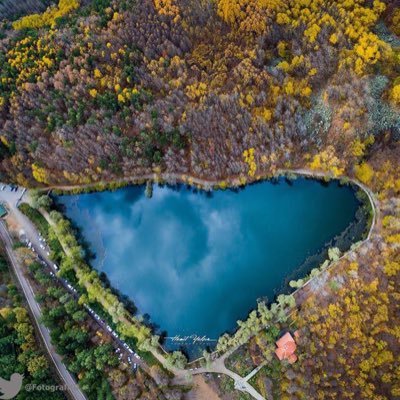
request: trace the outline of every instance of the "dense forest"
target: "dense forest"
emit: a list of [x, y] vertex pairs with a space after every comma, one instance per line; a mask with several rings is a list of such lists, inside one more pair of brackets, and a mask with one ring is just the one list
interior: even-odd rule
[[[76, 185], [127, 180], [154, 173], [165, 176], [186, 176], [221, 182], [220, 186], [242, 184], [286, 170], [318, 171], [333, 177], [353, 177], [370, 189], [376, 201], [376, 219], [370, 239], [338, 261], [338, 254], [331, 254], [334, 268], [311, 271], [312, 282], [293, 296], [282, 296], [268, 309], [261, 303], [233, 335], [222, 335], [217, 346], [222, 353], [233, 346], [241, 345], [226, 363], [246, 372], [268, 360], [252, 383], [266, 398], [299, 399], [400, 399], [399, 375], [400, 187], [400, 9], [399, 0], [195, 0], [61, 0], [57, 1], [33, 0], [19, 3], [0, 1], [1, 28], [0, 41], [0, 179], [29, 187]], [[297, 364], [285, 365], [272, 356], [279, 331], [291, 328], [300, 330]], [[80, 265], [78, 278], [92, 290], [91, 295], [98, 300], [102, 283], [83, 266], [64, 257], [64, 267]], [[73, 317], [58, 294], [47, 293], [42, 287], [44, 305], [60, 312], [59, 319], [65, 326]], [[55, 237], [67, 237], [77, 250], [67, 221], [53, 212]], [[97, 371], [87, 377], [89, 389], [99, 378], [105, 379], [104, 391], [119, 389], [115, 381]], [[82, 367], [73, 358], [90, 351], [81, 347], [75, 352], [65, 350], [75, 371]], [[57, 324], [49, 311], [48, 326]], [[265, 329], [277, 317], [280, 323]], [[115, 365], [106, 365], [109, 372], [117, 369]], [[303, 282], [293, 282], [294, 287], [302, 287]], [[136, 335], [136, 320], [131, 331]], [[137, 388], [146, 392], [144, 384]]]
[[[62, 356], [63, 362], [76, 379], [88, 399], [98, 400], [103, 399], [117, 399], [176, 400], [182, 399], [182, 391], [171, 386], [169, 376], [155, 363], [136, 370], [129, 367], [126, 358], [119, 357], [111, 335], [108, 331], [100, 329], [96, 322], [88, 314], [83, 305], [71, 296], [59, 282], [50, 274], [50, 270], [42, 265], [36, 255], [30, 250], [23, 246], [18, 248], [17, 253], [18, 260], [27, 269], [27, 274], [41, 308], [42, 312], [42, 321], [50, 331], [51, 340], [58, 354]], [[29, 361], [35, 367], [41, 369], [40, 383], [45, 383], [45, 371], [38, 362]], [[46, 392], [47, 399], [53, 398]], [[97, 311], [96, 304], [91, 304]], [[33, 397], [32, 393], [30, 399], [43, 397]]]
[[117, 0], [61, 1], [45, 11], [2, 23], [0, 46], [0, 93], [1, 179], [16, 181], [23, 185], [85, 183], [135, 176], [152, 171], [181, 173], [212, 179], [236, 177], [242, 180], [273, 173], [279, 168], [301, 167], [324, 168], [338, 175], [359, 163], [369, 146], [386, 134], [394, 141], [399, 139], [400, 125], [399, 39], [400, 13], [395, 1], [342, 0], [338, 1], [306, 0], [299, 1], [227, 0], [209, 1], [173, 0]]
[[15, 399], [20, 400], [26, 399], [39, 400], [43, 399], [50, 400], [61, 400], [66, 399], [62, 389], [50, 391], [43, 391], [37, 390], [33, 393], [28, 388], [43, 385], [49, 385], [60, 388], [61, 384], [55, 376], [55, 372], [50, 369], [49, 363], [44, 353], [39, 347], [38, 337], [35, 331], [23, 299], [18, 289], [15, 285], [11, 277], [6, 260], [0, 252], [0, 357], [0, 376], [4, 379], [9, 380], [12, 374], [18, 373], [24, 376], [23, 385], [20, 392]]
[[[302, 286], [310, 277], [292, 282], [293, 287], [297, 283], [302, 288], [294, 293], [296, 306], [280, 317], [280, 322], [269, 329], [262, 329], [241, 347], [228, 361], [233, 370], [244, 375], [267, 359], [267, 364], [253, 380], [254, 387], [268, 400], [278, 398], [284, 400], [311, 399], [355, 399], [394, 400], [400, 398], [400, 332], [399, 328], [400, 236], [400, 184], [399, 152], [394, 146], [390, 149], [382, 147], [369, 160], [368, 184], [377, 194], [377, 218], [369, 240], [339, 258], [333, 254], [331, 268], [324, 266], [311, 271], [311, 279], [308, 285]], [[282, 329], [298, 330], [298, 362], [291, 364], [279, 361], [274, 355], [275, 341]], [[248, 330], [254, 327], [254, 317], [243, 324]], [[269, 315], [260, 306], [258, 312], [262, 320]]]

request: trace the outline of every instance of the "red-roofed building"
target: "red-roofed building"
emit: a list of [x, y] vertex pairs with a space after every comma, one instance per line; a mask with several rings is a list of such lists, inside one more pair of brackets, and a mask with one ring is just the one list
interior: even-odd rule
[[[280, 360], [286, 360], [291, 364], [297, 361], [297, 356], [294, 354], [296, 350], [297, 346], [295, 341], [290, 332], [287, 332], [276, 342], [277, 348], [275, 351], [275, 353]], [[297, 338], [299, 337], [298, 330], [293, 335]]]

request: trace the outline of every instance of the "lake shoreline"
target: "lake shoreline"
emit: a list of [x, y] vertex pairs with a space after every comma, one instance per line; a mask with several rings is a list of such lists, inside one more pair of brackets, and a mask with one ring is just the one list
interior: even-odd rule
[[[94, 193], [106, 191], [112, 191], [129, 186], [137, 186], [144, 185], [148, 182], [154, 184], [169, 185], [173, 186], [177, 184], [187, 185], [207, 192], [215, 190], [236, 190], [241, 189], [258, 182], [278, 180], [280, 178], [285, 178], [291, 180], [299, 178], [312, 179], [324, 182], [336, 180], [344, 184], [351, 183], [364, 192], [368, 197], [374, 216], [376, 213], [376, 201], [373, 192], [365, 185], [353, 177], [344, 174], [337, 176], [322, 170], [313, 170], [306, 168], [296, 168], [294, 169], [279, 169], [273, 174], [268, 173], [258, 175], [254, 177], [244, 176], [232, 176], [216, 180], [198, 177], [189, 174], [169, 173], [157, 173], [157, 172], [134, 176], [108, 182], [102, 181], [94, 183], [69, 185], [50, 185], [43, 187], [31, 188], [39, 191], [51, 193], [58, 195], [65, 195], [89, 193]], [[245, 181], [243, 184], [243, 177]]]
[[[210, 189], [209, 186], [198, 187], [194, 182], [188, 183], [183, 178], [181, 182], [175, 182], [171, 184], [171, 182], [160, 182], [159, 179], [154, 179], [158, 184], [175, 187], [178, 185], [188, 185], [192, 187], [194, 191], [199, 190], [203, 190], [207, 192], [211, 190], [219, 189], [228, 190], [239, 191], [252, 184], [267, 180], [268, 181], [272, 181], [276, 180], [278, 182], [283, 178], [290, 181], [299, 177], [307, 179], [316, 180], [323, 184], [330, 181], [334, 180], [343, 185], [351, 185], [353, 190], [360, 189], [366, 192], [363, 187], [357, 182], [350, 178], [342, 177], [332, 177], [322, 176], [317, 173], [312, 173], [301, 171], [280, 171], [281, 173], [272, 177], [267, 177], [267, 179], [256, 179], [251, 182], [249, 182], [245, 185], [220, 187], [222, 186], [214, 182], [214, 186]], [[368, 238], [374, 224], [372, 220], [371, 222], [369, 232], [366, 238]], [[143, 180], [135, 182], [134, 186], [146, 183]], [[61, 194], [72, 194], [70, 190], [63, 190]], [[84, 187], [82, 193], [88, 193], [88, 187]], [[373, 212], [373, 221], [375, 217], [374, 207], [370, 207]], [[236, 327], [232, 328], [233, 333], [238, 328]], [[103, 188], [102, 190], [110, 190], [110, 188]], [[231, 181], [234, 185], [238, 182], [235, 181]], [[369, 194], [366, 193], [368, 198], [370, 198]], [[56, 193], [61, 193], [58, 189]], [[322, 248], [326, 250], [326, 245]], [[299, 266], [301, 270], [303, 264]], [[115, 186], [111, 189], [117, 189]], [[346, 252], [350, 250], [349, 246]], [[120, 187], [125, 187], [127, 184]], [[75, 189], [73, 194], [76, 194]], [[368, 228], [368, 223], [365, 227]], [[316, 255], [313, 253], [312, 257]], [[97, 192], [99, 190], [93, 190]]]

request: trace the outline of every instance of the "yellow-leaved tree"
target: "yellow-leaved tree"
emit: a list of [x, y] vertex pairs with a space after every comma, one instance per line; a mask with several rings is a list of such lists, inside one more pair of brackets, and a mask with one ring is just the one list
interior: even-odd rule
[[62, 17], [72, 11], [78, 8], [80, 4], [78, 0], [59, 0], [58, 6], [49, 7], [44, 13], [38, 14], [34, 14], [28, 15], [19, 19], [15, 21], [12, 25], [14, 29], [18, 30], [26, 28], [41, 28], [45, 26], [54, 26], [56, 19]]
[[362, 162], [361, 164], [357, 165], [356, 165], [354, 169], [356, 178], [360, 181], [365, 184], [369, 184], [374, 176], [374, 172], [371, 166], [366, 162]]
[[180, 10], [175, 0], [154, 0], [154, 4], [159, 14], [164, 15], [166, 15], [172, 17], [174, 22], [178, 22], [180, 18]]
[[395, 104], [400, 105], [400, 84], [396, 84], [398, 85], [394, 85], [391, 91], [391, 97]]
[[218, 14], [225, 22], [238, 28], [243, 31], [262, 33], [267, 28], [266, 21], [267, 15], [271, 15], [281, 9], [286, 4], [280, 0], [217, 0]]
[[48, 183], [48, 174], [46, 169], [42, 167], [41, 167], [35, 163], [33, 163], [31, 167], [32, 169], [32, 174], [34, 178], [37, 182], [44, 183]]
[[391, 23], [393, 31], [398, 35], [400, 35], [400, 8], [398, 8], [393, 14]]
[[309, 164], [309, 168], [313, 170], [319, 170], [332, 173], [335, 176], [339, 176], [344, 173], [344, 167], [342, 162], [336, 155], [335, 150], [333, 146], [328, 146], [327, 148], [314, 156], [312, 160]]

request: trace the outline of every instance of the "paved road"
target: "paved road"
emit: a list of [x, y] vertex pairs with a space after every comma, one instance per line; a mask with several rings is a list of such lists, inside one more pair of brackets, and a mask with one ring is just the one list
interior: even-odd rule
[[[259, 400], [266, 400], [248, 381], [248, 377], [242, 377], [236, 373], [228, 369], [225, 365], [225, 361], [239, 346], [229, 350], [220, 357], [211, 362], [208, 367], [202, 368], [197, 368], [191, 371], [192, 375], [210, 373], [224, 374], [230, 377], [234, 380], [234, 385], [235, 389], [245, 392], [251, 395], [254, 399]], [[264, 364], [261, 366], [256, 368], [254, 373], [255, 375]]]
[[41, 311], [39, 306], [35, 299], [35, 296], [31, 287], [28, 281], [24, 276], [20, 267], [14, 255], [12, 245], [12, 241], [7, 229], [4, 225], [3, 220], [0, 223], [0, 237], [4, 243], [7, 254], [13, 268], [16, 276], [22, 288], [29, 307], [33, 316], [39, 332], [45, 345], [47, 351], [59, 375], [72, 397], [76, 400], [85, 400], [86, 398], [64, 365], [60, 356], [55, 351], [51, 343], [50, 334], [47, 328], [40, 322], [41, 315]]
[[206, 368], [199, 368], [193, 371], [192, 374], [215, 373], [228, 375], [230, 377], [234, 380], [234, 385], [235, 389], [245, 392], [249, 393], [254, 399], [261, 400], [265, 400], [265, 398], [244, 378], [232, 371], [226, 368], [223, 362], [220, 358]]
[[[6, 204], [9, 212], [15, 219], [22, 228], [19, 233], [31, 242], [34, 250], [46, 264], [48, 269], [52, 271], [55, 275], [57, 271], [54, 267], [54, 263], [49, 258], [47, 254], [50, 250], [46, 248], [42, 249], [43, 244], [39, 239], [39, 234], [35, 225], [22, 213], [20, 211], [17, 206], [23, 198], [25, 194], [25, 190], [19, 188], [18, 191], [10, 191], [9, 185], [4, 190], [0, 190], [0, 201]], [[132, 362], [143, 368], [144, 370], [148, 371], [148, 366], [138, 355], [129, 351], [124, 346], [125, 343], [117, 337], [113, 336], [112, 335], [114, 346], [121, 349], [122, 360], [128, 363], [128, 356]], [[68, 283], [63, 279], [59, 278], [59, 281], [64, 288], [78, 301], [79, 295], [74, 290], [68, 287]], [[108, 332], [107, 323], [102, 320], [95, 319], [93, 314], [87, 312], [99, 326], [103, 330]], [[0, 189], [3, 185], [0, 182]]]
[[243, 378], [246, 381], [248, 381], [262, 369], [267, 363], [267, 361], [265, 361], [262, 363], [257, 367], [252, 370], [248, 375]]
[[[33, 223], [23, 214], [17, 209], [13, 209], [14, 212], [17, 216], [21, 225], [25, 227], [24, 233], [30, 240], [35, 250], [47, 265], [49, 269], [55, 273], [57, 272], [54, 268], [54, 264], [47, 256], [48, 251], [47, 246], [44, 250], [39, 246], [44, 244], [39, 241], [39, 235]], [[138, 354], [134, 353], [132, 348], [130, 352], [126, 346], [126, 343], [117, 336], [111, 335], [115, 346], [120, 349], [123, 356], [124, 361], [127, 361], [129, 356], [133, 364], [134, 363], [148, 371], [148, 366]], [[100, 319], [96, 319], [94, 315], [89, 312], [89, 307], [85, 306], [89, 314], [101, 329], [110, 333], [107, 322]], [[79, 296], [75, 290], [68, 287], [68, 282], [59, 277], [59, 281], [70, 294], [78, 301]], [[46, 218], [50, 225], [52, 224], [48, 213], [42, 210], [42, 214]]]
[[[213, 372], [225, 374], [231, 377], [235, 382], [235, 388], [248, 393], [255, 399], [260, 400], [264, 399], [247, 381], [256, 374], [261, 367], [256, 369], [248, 376], [243, 378], [226, 368], [224, 362], [225, 358], [235, 349], [230, 349], [232, 350], [210, 364], [209, 368], [198, 368], [194, 370], [181, 370], [169, 367], [169, 368], [175, 375], [175, 382], [182, 382], [186, 379], [188, 374], [196, 374]], [[190, 177], [177, 174], [163, 174], [162, 177], [165, 180], [188, 181], [208, 187], [211, 187], [219, 182], [209, 181], [194, 177]], [[366, 241], [370, 239], [376, 225], [377, 215], [376, 199], [370, 190], [362, 184], [353, 179], [349, 179], [363, 189], [367, 193], [374, 211], [374, 216], [372, 225], [368, 237]], [[26, 227], [29, 232], [28, 236], [37, 239], [36, 247], [41, 244], [38, 241], [36, 229], [25, 216], [16, 209], [16, 216], [20, 221], [22, 226]], [[280, 173], [293, 173], [304, 176], [325, 177], [325, 173], [306, 170], [281, 170]], [[141, 177], [145, 179], [152, 179], [156, 180], [157, 174], [149, 174]], [[58, 188], [66, 190], [76, 188], [77, 184], [73, 186], [59, 186]], [[165, 359], [159, 353], [154, 355], [165, 365]], [[128, 182], [134, 180], [133, 178], [121, 180], [121, 182]], [[4, 194], [0, 192], [0, 201]], [[47, 256], [42, 254], [46, 260]]]
[[[23, 230], [20, 231], [20, 235], [23, 235], [31, 241], [33, 247], [37, 253], [46, 263], [51, 270], [54, 270], [53, 263], [48, 259], [47, 250], [41, 248], [42, 243], [39, 240], [39, 235], [35, 226], [26, 216], [19, 211], [17, 205], [22, 198], [24, 194], [21, 189], [17, 192], [11, 192], [7, 189], [4, 191], [0, 191], [0, 201], [6, 202], [10, 212], [15, 218]], [[193, 371], [181, 370], [171, 367], [170, 368], [177, 378], [174, 382], [184, 384], [188, 374], [195, 374], [212, 372], [225, 374], [231, 377], [235, 382], [235, 388], [248, 393], [254, 398], [258, 400], [264, 400], [264, 398], [242, 377], [226, 368], [224, 362], [231, 351], [225, 354], [211, 364], [210, 368], [199, 368]], [[113, 337], [115, 342], [125, 353], [124, 357], [130, 356], [135, 363], [142, 366], [145, 370], [147, 367], [142, 360], [131, 354], [123, 347], [123, 342], [117, 338]], [[67, 287], [67, 283], [61, 278], [60, 282], [74, 297], [78, 297], [71, 289]], [[107, 328], [107, 323], [94, 319], [105, 331]], [[164, 364], [165, 358], [158, 354], [160, 362]]]

